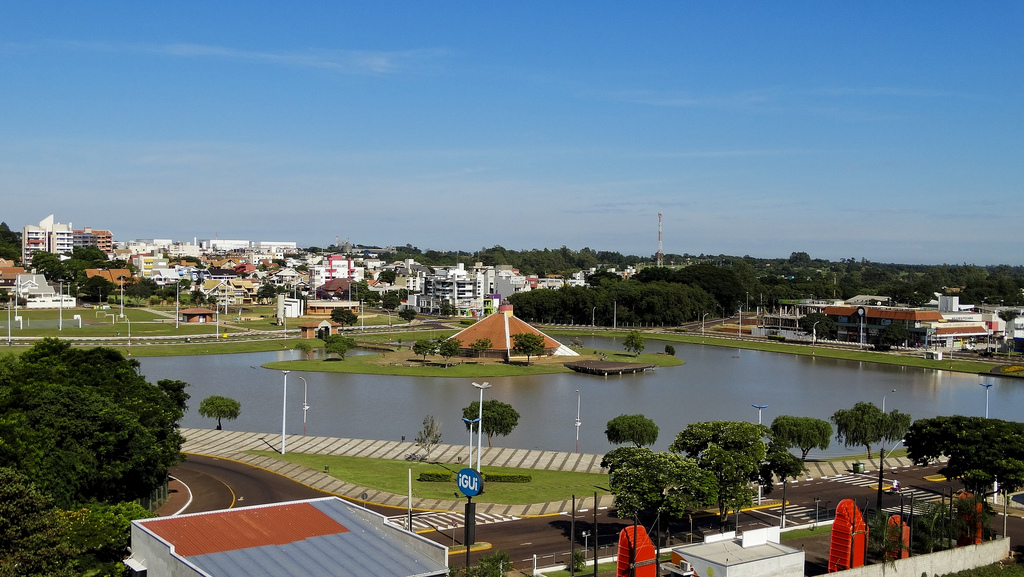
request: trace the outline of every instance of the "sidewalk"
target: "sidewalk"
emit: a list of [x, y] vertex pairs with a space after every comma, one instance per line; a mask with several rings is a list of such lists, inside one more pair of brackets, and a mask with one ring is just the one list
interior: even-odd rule
[[[278, 473], [311, 487], [352, 500], [363, 501], [362, 494], [367, 493], [367, 502], [402, 509], [407, 507], [407, 496], [384, 492], [340, 481], [326, 473], [265, 456], [248, 454], [243, 451], [268, 449], [279, 444], [281, 436], [272, 434], [200, 429], [181, 429], [186, 439], [183, 452], [230, 459]], [[600, 465], [603, 455], [495, 447], [483, 450], [481, 465], [608, 474]], [[286, 444], [290, 452], [404, 460], [421, 452], [413, 442], [371, 440], [287, 435]], [[486, 503], [477, 503], [477, 513], [518, 516], [540, 516], [567, 513], [573, 508], [571, 500], [525, 505], [513, 505]], [[852, 473], [852, 461], [807, 462], [807, 481]], [[466, 445], [441, 444], [431, 451], [431, 461], [460, 464], [466, 455]], [[461, 500], [413, 499], [412, 508], [421, 511], [459, 511], [465, 503]], [[613, 495], [599, 496], [595, 505], [593, 497], [580, 496], [576, 502], [578, 510], [584, 509], [613, 507]], [[894, 469], [913, 465], [907, 458], [888, 458], [886, 464]], [[864, 474], [871, 474], [870, 463], [864, 463], [868, 468]]]

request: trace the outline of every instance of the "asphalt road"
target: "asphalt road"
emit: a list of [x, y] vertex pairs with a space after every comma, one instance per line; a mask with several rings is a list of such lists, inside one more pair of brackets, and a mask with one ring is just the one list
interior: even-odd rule
[[[188, 461], [172, 469], [172, 474], [190, 487], [194, 499], [185, 512], [191, 513], [228, 508], [322, 497], [326, 494], [274, 473], [229, 460], [189, 455]], [[571, 518], [567, 515], [524, 519], [476, 526], [476, 541], [491, 543], [491, 549], [471, 553], [470, 563], [476, 563], [479, 557], [498, 551], [508, 551], [517, 569], [530, 570], [535, 553], [540, 567], [568, 562]], [[805, 518], [814, 510], [816, 497], [821, 520], [829, 518], [838, 501], [853, 497], [859, 506], [874, 509], [877, 495], [877, 472], [822, 480], [798, 481], [789, 485], [786, 494], [790, 509], [789, 524], [793, 524], [797, 512], [802, 507]], [[936, 499], [960, 488], [959, 483], [935, 482], [925, 478], [936, 473], [940, 465], [900, 469], [897, 475], [906, 496], [914, 492], [920, 500]], [[619, 531], [632, 521], [615, 517], [614, 511], [599, 510], [597, 531], [602, 557], [614, 554]], [[791, 546], [804, 548], [807, 555], [808, 574], [818, 574], [817, 567], [825, 565], [821, 555], [827, 556], [827, 539], [816, 537], [804, 542], [786, 542]], [[747, 510], [739, 516], [740, 529], [779, 525], [779, 509]], [[592, 552], [594, 530], [592, 510], [576, 516], [576, 548], [582, 548], [585, 540]], [[463, 528], [459, 527], [453, 533], [451, 529], [422, 533], [424, 537], [448, 546], [463, 544]], [[693, 527], [698, 534], [719, 531], [717, 514], [695, 515]], [[689, 542], [690, 524], [683, 522], [661, 530], [672, 535], [672, 544]], [[1024, 520], [1012, 516], [1008, 521], [1008, 534], [1014, 544], [1024, 543]], [[899, 507], [901, 500], [899, 495], [883, 494], [883, 508]], [[401, 515], [401, 510], [370, 505], [370, 509], [387, 516]], [[465, 555], [451, 555], [450, 564], [462, 567], [465, 563]], [[1002, 516], [996, 516], [990, 525], [1001, 534]], [[780, 486], [771, 493], [770, 498], [782, 498]], [[891, 482], [894, 474], [887, 470], [885, 487]], [[731, 515], [729, 530], [736, 520]]]
[[327, 494], [271, 472], [227, 460], [204, 456], [188, 455], [187, 461], [171, 469], [171, 475], [188, 485], [192, 493], [192, 502], [184, 512], [191, 513], [243, 506], [257, 505], [329, 496]]

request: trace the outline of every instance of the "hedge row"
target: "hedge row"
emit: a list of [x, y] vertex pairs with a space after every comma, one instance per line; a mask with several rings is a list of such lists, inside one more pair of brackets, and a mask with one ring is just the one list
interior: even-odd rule
[[532, 482], [532, 476], [523, 474], [500, 474], [484, 473], [483, 478], [484, 482], [507, 483], [527, 483]]
[[445, 482], [454, 481], [454, 474], [446, 471], [424, 471], [419, 474], [418, 481], [427, 482]]
[[[502, 483], [527, 483], [532, 482], [532, 476], [521, 474], [505, 474], [483, 473], [482, 477], [484, 482]], [[425, 482], [450, 482], [454, 481], [454, 474], [447, 471], [424, 471], [419, 474], [418, 481]]]

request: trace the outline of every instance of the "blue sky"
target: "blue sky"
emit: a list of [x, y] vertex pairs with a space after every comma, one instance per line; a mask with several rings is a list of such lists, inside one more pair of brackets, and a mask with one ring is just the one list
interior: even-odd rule
[[657, 249], [657, 213], [662, 211], [665, 252], [778, 256], [806, 250], [812, 257], [917, 263], [1024, 264], [1019, 238], [1024, 204], [1024, 6], [1023, 2], [563, 2], [468, 3], [436, 2], [0, 2], [0, 218], [16, 229], [55, 213], [57, 221], [110, 229], [117, 238], [245, 238], [324, 246], [340, 240], [444, 249], [584, 247], [650, 256]]

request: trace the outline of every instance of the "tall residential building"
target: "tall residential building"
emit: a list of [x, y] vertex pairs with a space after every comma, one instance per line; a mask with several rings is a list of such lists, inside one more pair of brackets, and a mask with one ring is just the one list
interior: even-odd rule
[[28, 266], [31, 262], [33, 253], [40, 250], [56, 254], [72, 252], [74, 244], [74, 233], [71, 223], [63, 224], [54, 222], [54, 215], [51, 214], [37, 226], [31, 225], [25, 226], [22, 230], [22, 264]]
[[109, 253], [113, 251], [113, 246], [112, 233], [108, 230], [95, 230], [90, 227], [86, 227], [83, 229], [73, 231], [73, 246], [78, 247], [86, 247], [95, 246], [105, 253]]

